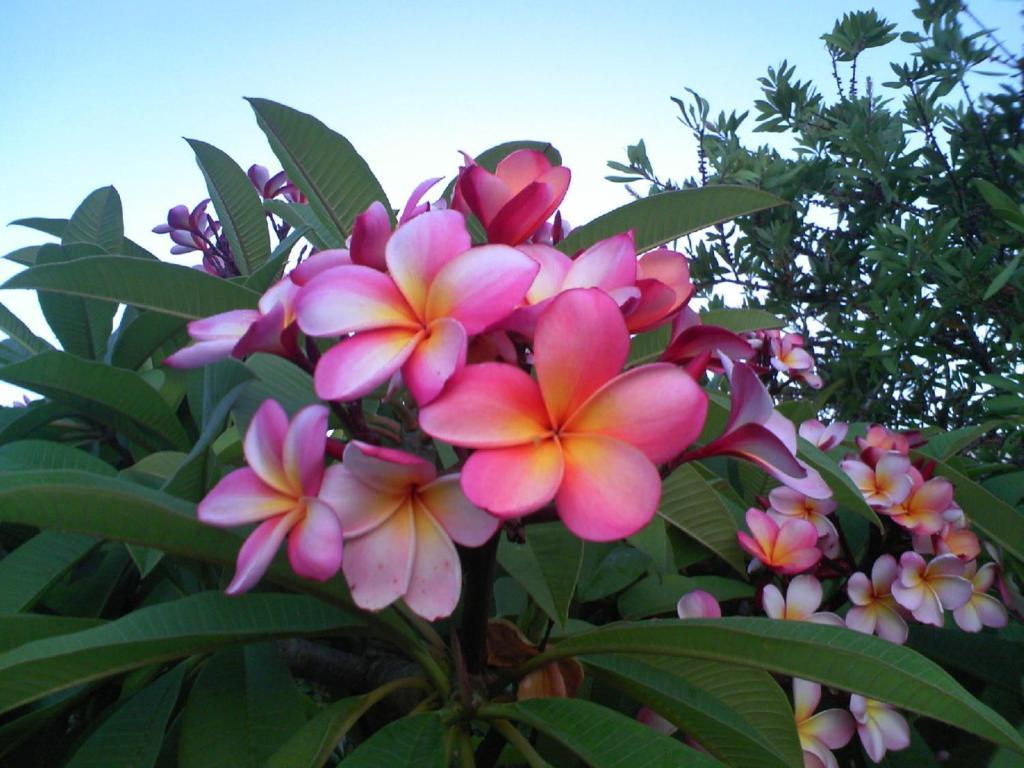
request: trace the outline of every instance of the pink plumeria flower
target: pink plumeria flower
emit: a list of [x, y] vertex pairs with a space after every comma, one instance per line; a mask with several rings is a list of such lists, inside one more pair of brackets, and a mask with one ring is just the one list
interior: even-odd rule
[[822, 537], [837, 533], [834, 525], [828, 516], [834, 512], [838, 504], [832, 499], [813, 499], [799, 492], [787, 487], [779, 487], [772, 490], [769, 494], [770, 507], [767, 511], [768, 515], [780, 525], [789, 519], [803, 519], [813, 524], [818, 532], [818, 537]]
[[838, 421], [834, 422], [827, 427], [815, 418], [803, 422], [799, 429], [799, 435], [823, 451], [827, 451], [842, 443], [848, 431], [848, 424]]
[[762, 602], [765, 612], [769, 618], [780, 620], [804, 621], [835, 626], [845, 626], [843, 621], [835, 612], [818, 612], [823, 596], [822, 586], [818, 579], [810, 575], [800, 575], [793, 578], [787, 588], [785, 598], [776, 585], [770, 584], [765, 586], [762, 593]]
[[939, 555], [926, 564], [923, 558], [915, 552], [905, 552], [900, 559], [900, 578], [891, 585], [893, 596], [901, 606], [911, 612], [916, 620], [939, 627], [943, 626], [943, 610], [956, 610], [969, 600], [972, 594], [971, 582], [962, 577], [963, 562], [953, 554]]
[[832, 750], [842, 748], [852, 739], [856, 724], [848, 711], [837, 709], [831, 709], [814, 714], [820, 702], [822, 689], [819, 684], [800, 679], [794, 678], [792, 683], [794, 703], [794, 716], [801, 747], [803, 751], [805, 768], [838, 768], [838, 764]]
[[694, 590], [682, 596], [677, 603], [677, 616], [682, 619], [691, 618], [720, 618], [722, 614], [718, 601], [709, 593], [703, 590]]
[[294, 344], [294, 304], [299, 288], [286, 277], [269, 288], [260, 299], [256, 310], [232, 310], [188, 323], [188, 331], [194, 343], [172, 354], [164, 360], [164, 364], [176, 368], [195, 368], [229, 357], [242, 358], [255, 352], [285, 354], [289, 344]]
[[925, 481], [918, 470], [911, 466], [910, 473], [912, 488], [910, 494], [901, 502], [878, 510], [884, 514], [891, 516], [896, 523], [916, 534], [936, 534], [946, 525], [946, 513], [953, 503], [953, 486], [949, 481], [939, 477], [935, 477]]
[[666, 322], [679, 312], [690, 300], [696, 291], [691, 279], [687, 260], [684, 255], [666, 248], [660, 248], [639, 256], [636, 285], [640, 292], [640, 298], [626, 308], [627, 324], [631, 332], [641, 332], [652, 329]]
[[868, 465], [873, 466], [883, 456], [891, 452], [895, 452], [905, 456], [909, 454], [910, 449], [924, 443], [919, 431], [893, 432], [878, 424], [870, 426], [864, 437], [855, 438], [855, 442], [861, 452], [861, 457]]
[[889, 507], [900, 503], [908, 497], [913, 487], [913, 482], [910, 475], [911, 465], [906, 457], [896, 453], [888, 453], [880, 458], [873, 469], [863, 462], [855, 459], [846, 459], [839, 464], [861, 491], [867, 503], [874, 506]]
[[[374, 201], [365, 211], [355, 217], [349, 245], [352, 263], [373, 268], [382, 271], [387, 271], [386, 252], [386, 245], [392, 234], [391, 217], [386, 207], [380, 201]], [[424, 194], [442, 179], [438, 177], [425, 180], [416, 187], [406, 203], [398, 221], [399, 226], [424, 213], [440, 207], [436, 204], [420, 202]]]
[[420, 411], [420, 426], [427, 434], [454, 445], [477, 449], [463, 467], [462, 486], [470, 500], [501, 518], [515, 518], [532, 513], [554, 500], [560, 518], [575, 535], [590, 541], [611, 541], [631, 535], [647, 524], [655, 514], [662, 486], [656, 465], [673, 459], [699, 435], [707, 413], [707, 395], [688, 374], [668, 364], [643, 365], [617, 375], [628, 358], [629, 336], [617, 305], [606, 293], [597, 289], [573, 289], [557, 296], [537, 321], [534, 348], [535, 379], [517, 367], [496, 362], [469, 366], [452, 378], [442, 395]]
[[701, 324], [698, 314], [686, 306], [678, 314], [672, 325], [672, 338], [660, 360], [685, 366], [696, 377], [702, 375], [708, 368], [720, 373], [722, 369], [720, 358], [724, 356], [731, 360], [748, 360], [754, 355], [754, 351], [748, 342], [738, 335], [724, 328]]
[[856, 730], [866, 753], [873, 762], [880, 763], [887, 751], [896, 751], [907, 748], [910, 743], [909, 727], [905, 719], [888, 704], [853, 694], [850, 701], [850, 709], [856, 722]]
[[254, 163], [247, 171], [247, 176], [262, 198], [269, 200], [281, 195], [287, 202], [300, 203], [308, 202], [305, 195], [289, 180], [285, 172], [281, 171], [271, 176], [268, 169], [264, 166]]
[[468, 338], [507, 316], [523, 299], [539, 268], [531, 258], [511, 247], [499, 244], [472, 248], [463, 216], [451, 210], [425, 212], [397, 229], [385, 246], [389, 275], [363, 265], [339, 266], [321, 273], [303, 287], [295, 304], [299, 327], [310, 337], [349, 335], [324, 354], [317, 366], [314, 379], [318, 396], [332, 400], [353, 400], [368, 394], [400, 370], [405, 384], [421, 406], [438, 395], [447, 380], [465, 365]]
[[264, 574], [286, 536], [289, 561], [296, 573], [306, 578], [325, 581], [337, 573], [342, 561], [342, 527], [333, 507], [322, 498], [327, 420], [327, 408], [319, 405], [308, 406], [297, 413], [290, 424], [284, 410], [276, 401], [266, 400], [257, 411], [244, 438], [243, 449], [249, 466], [228, 473], [198, 505], [198, 518], [208, 524], [223, 527], [260, 523], [243, 544], [238, 555], [236, 572], [227, 590], [228, 594], [239, 594], [252, 588]]
[[751, 507], [746, 514], [746, 523], [753, 536], [741, 531], [736, 534], [741, 547], [762, 564], [782, 574], [795, 574], [808, 570], [820, 560], [822, 553], [817, 547], [818, 535], [813, 525], [805, 520], [788, 520], [780, 527], [765, 512]]
[[324, 477], [321, 496], [334, 506], [346, 534], [346, 555], [342, 568], [356, 605], [368, 610], [380, 610], [400, 598], [418, 615], [431, 621], [450, 615], [458, 603], [462, 581], [460, 562], [453, 541], [472, 548], [483, 544], [493, 536], [501, 522], [469, 502], [461, 490], [457, 473], [438, 477], [434, 465], [421, 458], [401, 451], [352, 441], [345, 446], [342, 463], [330, 466]]
[[678, 730], [676, 726], [667, 720], [654, 710], [644, 706], [637, 713], [636, 720], [651, 729], [666, 736], [670, 736]]
[[847, 593], [853, 606], [846, 614], [846, 625], [852, 629], [867, 634], [876, 633], [881, 638], [897, 644], [905, 644], [908, 634], [908, 627], [891, 592], [892, 586], [899, 575], [899, 567], [893, 555], [886, 554], [879, 557], [872, 566], [870, 579], [862, 572], [853, 573], [847, 582]]
[[524, 149], [513, 152], [498, 163], [493, 174], [472, 161], [459, 175], [452, 203], [454, 209], [467, 214], [471, 212], [478, 218], [486, 231], [488, 242], [516, 245], [525, 241], [555, 212], [565, 195], [572, 177], [569, 169], [562, 166], [553, 166], [544, 154], [533, 150]]
[[972, 561], [965, 566], [964, 575], [972, 584], [972, 593], [967, 602], [953, 611], [954, 620], [961, 629], [968, 632], [979, 632], [984, 627], [1002, 628], [1008, 624], [1007, 610], [999, 600], [988, 594], [995, 582], [997, 574], [997, 566], [993, 563], [987, 563], [978, 570], [976, 561]]
[[797, 458], [797, 438], [795, 426], [775, 409], [770, 395], [753, 369], [745, 363], [735, 363], [723, 356], [721, 360], [731, 386], [730, 414], [723, 434], [706, 445], [688, 455], [689, 459], [719, 455], [731, 455], [755, 463], [778, 481], [812, 498], [823, 499], [832, 497], [832, 491], [816, 470]]
[[810, 354], [803, 348], [804, 342], [803, 338], [800, 334], [788, 333], [777, 338], [770, 339], [772, 355], [769, 363], [777, 370], [803, 381], [813, 388], [821, 388], [823, 381], [813, 372], [814, 362]]

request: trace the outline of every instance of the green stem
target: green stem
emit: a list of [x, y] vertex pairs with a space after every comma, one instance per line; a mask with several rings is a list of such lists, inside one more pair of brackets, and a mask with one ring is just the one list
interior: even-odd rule
[[470, 733], [468, 724], [464, 724], [458, 728], [457, 734], [459, 761], [461, 768], [476, 768], [476, 764], [472, 744], [472, 739]]
[[541, 757], [530, 743], [512, 723], [505, 719], [497, 718], [491, 721], [493, 726], [505, 739], [508, 743], [515, 747], [531, 768], [550, 768], [547, 762]]

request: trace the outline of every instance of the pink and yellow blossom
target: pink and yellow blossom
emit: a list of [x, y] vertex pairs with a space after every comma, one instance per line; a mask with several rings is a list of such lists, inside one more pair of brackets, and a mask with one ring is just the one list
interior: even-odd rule
[[872, 567], [870, 580], [862, 571], [852, 574], [847, 583], [847, 592], [853, 607], [846, 613], [846, 625], [852, 629], [867, 634], [876, 633], [879, 637], [898, 644], [905, 644], [908, 634], [908, 627], [891, 592], [892, 586], [899, 576], [899, 566], [893, 555], [885, 554], [876, 559]]
[[923, 558], [915, 552], [905, 552], [900, 559], [900, 576], [891, 586], [893, 596], [901, 606], [911, 612], [916, 620], [939, 627], [943, 626], [943, 610], [956, 610], [969, 600], [972, 594], [971, 582], [962, 577], [963, 562], [953, 554], [939, 555], [926, 564]]
[[838, 533], [829, 517], [837, 507], [837, 503], [832, 499], [815, 499], [787, 487], [777, 487], [769, 493], [770, 506], [766, 513], [780, 525], [788, 519], [802, 519], [814, 524], [820, 538]]
[[910, 743], [909, 727], [905, 719], [888, 704], [853, 694], [850, 701], [850, 710], [854, 718], [858, 735], [866, 753], [873, 762], [880, 763], [887, 751], [896, 751], [907, 748]]
[[595, 289], [574, 289], [558, 295], [537, 321], [534, 349], [535, 380], [515, 366], [495, 362], [469, 366], [452, 378], [442, 395], [420, 410], [420, 425], [425, 432], [448, 443], [477, 450], [466, 460], [461, 482], [470, 501], [502, 518], [515, 518], [535, 512], [553, 500], [560, 518], [573, 533], [588, 541], [608, 541], [631, 535], [651, 521], [660, 498], [661, 482], [656, 465], [673, 459], [700, 434], [707, 411], [707, 396], [688, 374], [668, 364], [644, 365], [619, 374], [628, 357], [629, 335], [617, 305], [605, 292]]
[[819, 684], [800, 679], [794, 678], [792, 682], [794, 715], [798, 735], [803, 752], [805, 768], [838, 768], [838, 764], [832, 750], [845, 746], [852, 739], [855, 729], [855, 722], [848, 711], [837, 709], [831, 709], [814, 714], [820, 702], [822, 689]]
[[988, 594], [995, 582], [998, 568], [994, 563], [987, 563], [978, 570], [976, 561], [972, 561], [965, 566], [963, 576], [971, 581], [972, 593], [966, 603], [953, 611], [954, 620], [961, 629], [967, 632], [979, 632], [984, 627], [1002, 628], [1008, 624], [1008, 615], [1005, 606], [996, 598]]
[[805, 574], [794, 577], [788, 586], [785, 597], [776, 585], [769, 584], [764, 587], [762, 594], [762, 605], [769, 618], [780, 620], [805, 621], [834, 626], [844, 626], [843, 620], [835, 613], [818, 611], [822, 601], [823, 593], [821, 583], [813, 576]]
[[912, 482], [912, 489], [908, 496], [902, 501], [879, 510], [883, 514], [889, 515], [896, 523], [916, 534], [934, 534], [940, 531], [946, 523], [945, 514], [953, 502], [953, 485], [943, 478], [935, 477], [925, 481], [917, 469], [910, 467], [909, 472]]
[[820, 559], [823, 553], [817, 548], [818, 534], [813, 525], [805, 520], [788, 520], [780, 526], [765, 513], [757, 508], [750, 508], [746, 514], [746, 523], [752, 535], [739, 531], [737, 535], [741, 547], [764, 565], [782, 574], [795, 574], [811, 569]]
[[901, 503], [908, 497], [913, 487], [913, 483], [910, 473], [911, 468], [909, 459], [897, 453], [887, 453], [879, 458], [874, 468], [857, 459], [846, 459], [839, 464], [862, 493], [867, 503], [875, 506], [888, 507]]
[[828, 451], [842, 443], [848, 431], [848, 424], [838, 421], [834, 422], [827, 427], [815, 418], [803, 422], [799, 429], [799, 435], [823, 451]]

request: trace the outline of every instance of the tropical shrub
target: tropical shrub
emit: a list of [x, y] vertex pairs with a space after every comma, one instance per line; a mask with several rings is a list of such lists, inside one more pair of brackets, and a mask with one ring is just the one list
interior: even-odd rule
[[765, 384], [774, 370], [814, 385], [813, 359], [779, 319], [759, 309], [696, 311], [687, 258], [665, 245], [696, 231], [784, 203], [761, 189], [709, 185], [638, 200], [568, 232], [557, 211], [571, 181], [557, 151], [542, 142], [505, 143], [471, 159], [437, 201], [421, 202], [436, 180], [423, 183], [399, 212], [349, 142], [312, 117], [268, 100], [250, 101], [284, 172], [241, 168], [219, 149], [192, 141], [211, 201], [173, 208], [162, 225], [176, 252], [202, 254], [196, 269], [164, 263], [125, 237], [116, 190], [94, 191], [69, 218], [20, 220], [60, 240], [8, 255], [27, 267], [3, 287], [34, 290], [61, 349], [54, 349], [7, 311], [0, 378], [43, 396], [0, 411], [0, 750], [5, 765], [265, 766], [773, 766], [934, 763], [936, 751], [1006, 762], [1024, 749], [1019, 731], [1020, 642], [1018, 581], [1024, 536], [1017, 510], [971, 480], [963, 433], [909, 434], [862, 424], [820, 424], [802, 403], [775, 405]]

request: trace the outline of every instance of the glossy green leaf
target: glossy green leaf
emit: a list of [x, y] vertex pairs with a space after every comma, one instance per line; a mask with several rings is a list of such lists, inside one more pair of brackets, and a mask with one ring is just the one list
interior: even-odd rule
[[555, 648], [533, 658], [526, 666], [531, 669], [560, 656], [583, 656], [596, 653], [622, 653], [679, 656], [745, 665], [775, 673], [820, 682], [827, 686], [858, 693], [941, 721], [999, 744], [1009, 745], [1024, 753], [1024, 739], [1001, 716], [975, 698], [939, 666], [910, 649], [843, 628], [792, 621], [778, 621], [762, 618], [731, 617], [722, 619], [652, 620], [639, 624], [621, 623], [562, 639]]
[[366, 163], [349, 141], [312, 116], [266, 99], [250, 98], [249, 102], [257, 116], [259, 124], [292, 183], [304, 192], [317, 216], [331, 227], [343, 239], [350, 233], [353, 219], [375, 201], [381, 201], [392, 217], [391, 207], [380, 184]]
[[34, 266], [39, 251], [42, 246], [26, 246], [15, 250], [5, 254], [3, 258], [25, 266]]
[[[644, 552], [634, 547], [623, 544], [601, 545], [586, 543], [584, 549], [584, 557], [580, 580], [577, 590], [577, 597], [580, 602], [587, 602], [599, 600], [622, 590], [634, 582], [647, 571], [651, 558]], [[664, 543], [667, 550], [667, 536]]]
[[367, 696], [354, 696], [340, 700], [329, 705], [299, 729], [266, 761], [263, 768], [321, 768], [327, 761], [340, 741], [366, 710]]
[[153, 768], [159, 755], [162, 742], [183, 682], [185, 669], [180, 665], [143, 689], [117, 705], [113, 713], [98, 726], [78, 748], [67, 764], [67, 768], [111, 768], [123, 766], [134, 768]]
[[237, 283], [192, 268], [146, 259], [111, 256], [91, 256], [69, 262], [40, 265], [16, 274], [3, 285], [4, 289], [20, 288], [94, 298], [109, 302], [122, 303], [190, 320], [202, 318], [230, 310], [255, 308], [260, 294]]
[[446, 753], [441, 718], [437, 712], [406, 716], [390, 723], [371, 736], [350, 755], [343, 759], [341, 765], [345, 768], [380, 768], [384, 766], [414, 766], [418, 768], [443, 768], [446, 764]]
[[86, 471], [111, 477], [116, 475], [116, 470], [104, 461], [87, 452], [64, 444], [42, 440], [22, 440], [0, 445], [0, 472], [16, 470], [65, 469]]
[[919, 449], [920, 452], [932, 458], [944, 461], [950, 458], [966, 448], [989, 432], [1005, 423], [1001, 420], [990, 420], [980, 424], [950, 431], [944, 431], [929, 439], [927, 443]]
[[262, 265], [245, 279], [243, 283], [247, 288], [261, 293], [265, 291], [273, 284], [282, 277], [283, 270], [288, 261], [292, 249], [304, 235], [304, 231], [297, 229], [288, 234], [275, 248], [267, 262]]
[[1008, 504], [985, 488], [943, 462], [936, 462], [935, 475], [944, 477], [954, 485], [954, 499], [964, 511], [972, 526], [986, 539], [1000, 545], [1019, 559], [1024, 560], [1024, 514]]
[[665, 351], [671, 337], [671, 328], [667, 326], [658, 329], [635, 335], [631, 338], [628, 362], [628, 368], [643, 364], [657, 361]]
[[113, 427], [144, 446], [155, 448], [166, 446], [182, 449], [187, 448], [188, 438], [175, 414], [155, 390], [134, 372], [85, 360], [65, 352], [54, 351], [43, 353], [25, 361], [0, 368], [0, 379], [39, 393], [55, 401], [69, 405], [94, 420]]
[[573, 230], [558, 246], [559, 250], [572, 254], [608, 237], [631, 229], [635, 230], [636, 250], [641, 253], [691, 233], [737, 217], [785, 204], [784, 200], [754, 188], [722, 185], [675, 191], [635, 200]]
[[321, 634], [360, 627], [362, 622], [356, 615], [307, 596], [262, 593], [231, 597], [218, 593], [202, 593], [175, 601], [139, 609], [115, 621], [70, 635], [58, 636], [27, 643], [0, 655], [0, 674], [5, 682], [0, 692], [0, 713], [68, 687], [158, 662], [257, 640]]
[[[40, 293], [37, 298], [44, 317], [65, 351], [89, 359], [101, 359], [106, 351], [117, 306], [80, 297], [45, 293]], [[100, 249], [96, 245], [80, 243], [62, 246], [48, 244], [41, 247], [37, 255], [37, 266], [31, 269], [63, 268], [95, 255]], [[12, 278], [17, 279], [30, 270], [25, 271]]]
[[559, 627], [564, 628], [568, 617], [568, 609], [574, 593], [583, 557], [583, 542], [572, 534], [560, 523], [545, 523], [529, 526], [526, 532], [526, 543], [516, 545], [503, 536], [499, 544], [498, 562], [513, 578], [521, 584], [542, 609]]
[[121, 200], [115, 188], [111, 186], [96, 189], [86, 197], [71, 216], [61, 235], [62, 244], [87, 243], [98, 246], [109, 253], [119, 253], [122, 249], [124, 234]]
[[234, 414], [240, 433], [244, 433], [257, 409], [267, 399], [271, 398], [277, 400], [290, 416], [306, 405], [321, 402], [315, 392], [312, 377], [289, 361], [273, 355], [258, 353], [249, 357], [245, 364], [248, 369], [255, 374], [256, 380], [246, 384], [233, 409]]
[[[112, 365], [133, 370], [137, 369], [159, 350], [180, 335], [182, 346], [187, 340], [185, 328], [186, 322], [183, 318], [156, 312], [145, 311], [140, 313], [121, 327], [113, 340], [109, 360]], [[158, 358], [155, 363], [162, 362]]]
[[737, 541], [737, 529], [734, 519], [720, 497], [702, 476], [691, 466], [683, 464], [664, 480], [658, 514], [668, 522], [704, 545], [717, 554], [739, 573], [745, 574], [745, 560]]
[[[695, 685], [684, 676], [688, 660], [668, 659], [653, 664], [645, 657], [601, 655], [587, 657], [586, 666], [596, 676], [642, 704], [656, 711], [685, 733], [694, 735], [707, 750], [724, 763], [739, 768], [786, 768], [799, 764], [802, 758], [791, 707], [785, 696], [767, 674], [761, 673], [761, 692], [775, 690], [769, 703], [776, 722], [786, 720], [789, 726], [782, 744], [777, 745], [741, 712], [725, 701]], [[747, 686], [752, 682], [741, 675], [730, 680], [731, 687]], [[717, 664], [716, 672], [728, 676], [733, 668]], [[754, 717], [761, 717], [763, 710], [755, 710]], [[757, 705], [764, 706], [767, 702], [760, 700]]]
[[706, 591], [721, 602], [754, 597], [755, 591], [753, 585], [733, 579], [712, 575], [689, 577], [673, 574], [650, 576], [639, 581], [624, 592], [618, 599], [618, 609], [623, 618], [630, 619], [646, 618], [669, 613], [675, 614], [678, 600], [686, 593], [696, 590]]
[[47, 588], [96, 547], [100, 543], [96, 538], [74, 533], [55, 531], [42, 531], [0, 560], [0, 614], [19, 612], [31, 608]]
[[91, 618], [71, 617], [42, 614], [20, 613], [0, 614], [0, 653], [8, 651], [26, 643], [54, 636], [71, 634], [95, 627], [104, 622]]
[[11, 221], [10, 226], [20, 226], [35, 230], [61, 239], [68, 224], [68, 219], [62, 218], [38, 217], [29, 217]]
[[1006, 689], [1016, 696], [1022, 695], [1024, 680], [1024, 643], [1013, 641], [995, 632], [968, 633], [956, 628], [945, 629], [915, 624], [910, 629], [908, 646], [951, 669], [965, 672], [973, 677]]
[[260, 268], [270, 257], [270, 241], [267, 221], [263, 211], [260, 196], [242, 168], [226, 153], [210, 144], [194, 139], [186, 139], [195, 153], [197, 162], [204, 176], [210, 196], [218, 215], [240, 273], [247, 276]]
[[722, 327], [735, 333], [744, 333], [764, 329], [779, 329], [785, 327], [785, 322], [771, 313], [755, 308], [731, 308], [708, 310], [700, 314], [701, 324]]
[[862, 493], [834, 459], [803, 438], [798, 438], [798, 455], [812, 467], [817, 470], [833, 492], [833, 498], [842, 506], [856, 513], [880, 529], [882, 525], [877, 515], [866, 502]]
[[274, 214], [287, 223], [303, 236], [319, 250], [344, 247], [344, 240], [333, 228], [330, 223], [320, 219], [308, 203], [291, 203], [284, 200], [273, 199], [263, 201], [264, 210]]
[[32, 353], [38, 353], [53, 349], [51, 344], [35, 335], [18, 317], [5, 306], [0, 303], [0, 331], [4, 332], [17, 344], [27, 352]]
[[498, 717], [527, 725], [550, 737], [582, 759], [590, 768], [663, 768], [672, 767], [699, 768], [722, 765], [718, 761], [652, 729], [625, 715], [592, 702], [580, 699], [547, 698], [529, 700], [511, 704], [489, 705], [484, 710], [487, 717]]
[[[999, 272], [986, 289], [981, 300], [987, 301], [997, 293], [1014, 277], [1017, 272], [1024, 254], [1018, 252], [1008, 264]], [[1024, 215], [1018, 214], [1024, 221]]]

